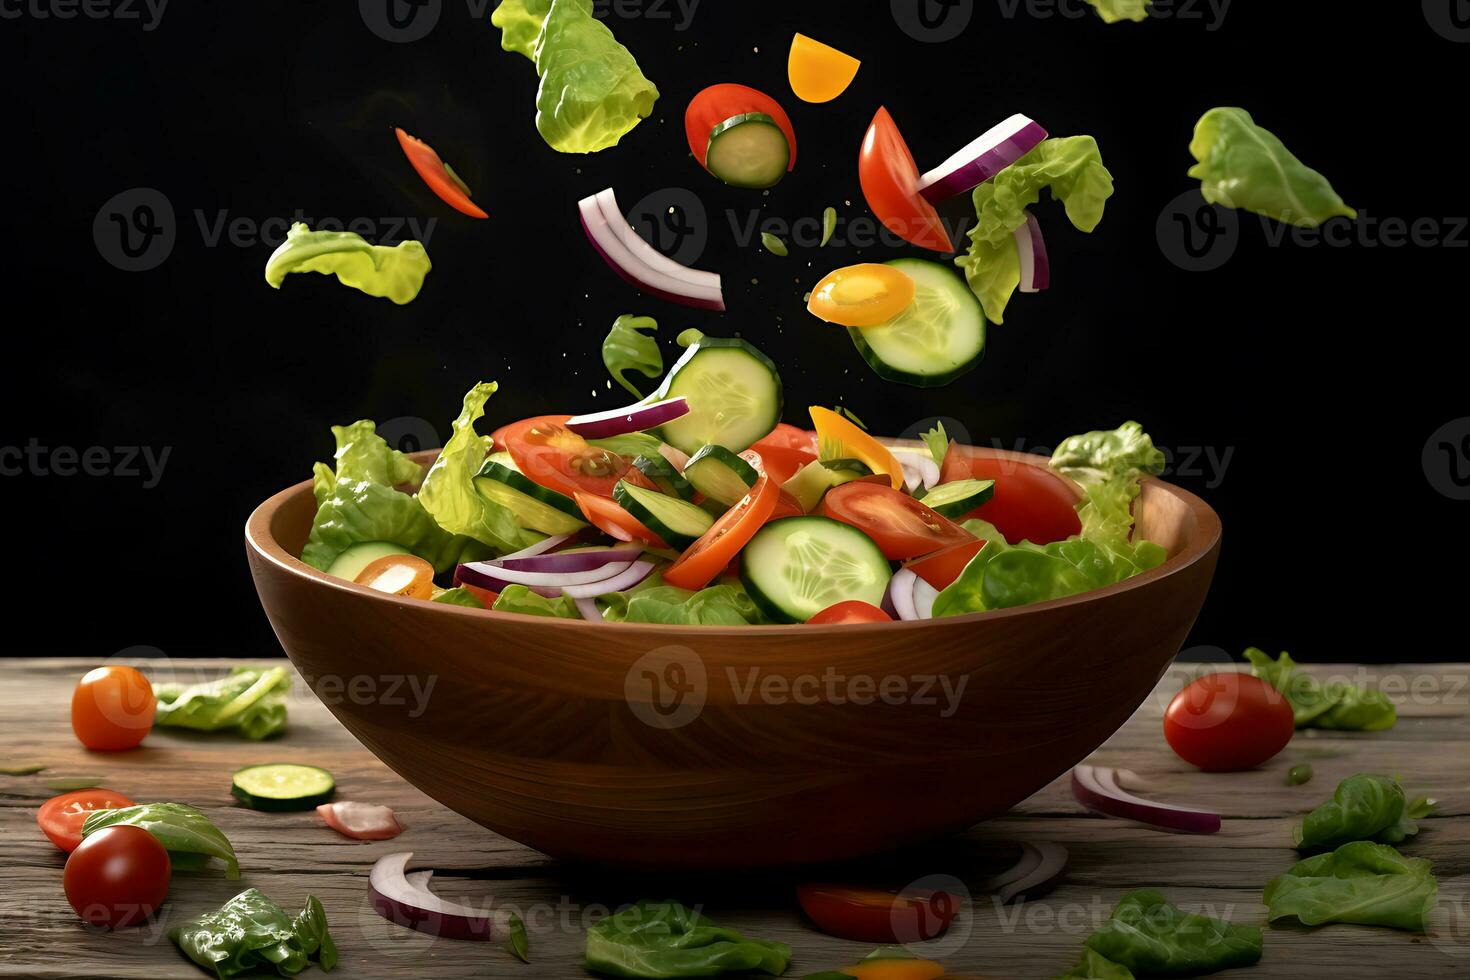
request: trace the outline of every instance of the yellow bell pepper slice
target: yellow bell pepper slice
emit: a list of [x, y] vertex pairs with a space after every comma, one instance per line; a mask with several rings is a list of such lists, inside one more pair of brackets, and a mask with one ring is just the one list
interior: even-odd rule
[[818, 437], [820, 459], [833, 459], [852, 458], [863, 462], [876, 474], [883, 474], [889, 476], [894, 489], [903, 489], [904, 477], [900, 463], [888, 449], [855, 424], [832, 410], [819, 406], [812, 406], [809, 411]]
[[808, 301], [808, 311], [821, 320], [849, 327], [877, 327], [895, 318], [910, 306], [916, 293], [916, 284], [912, 278], [897, 268], [885, 264], [865, 263], [834, 270], [822, 279], [813, 290]]
[[858, 72], [861, 62], [838, 50], [799, 33], [794, 36], [788, 59], [788, 73], [793, 92], [802, 100], [811, 103], [825, 103], [837, 98], [849, 87]]

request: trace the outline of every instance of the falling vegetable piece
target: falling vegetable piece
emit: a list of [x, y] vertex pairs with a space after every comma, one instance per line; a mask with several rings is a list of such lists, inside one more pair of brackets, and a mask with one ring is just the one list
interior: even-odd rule
[[1118, 786], [1116, 771], [1110, 768], [1079, 764], [1071, 773], [1071, 786], [1073, 795], [1084, 807], [1111, 816], [1134, 820], [1157, 827], [1188, 833], [1209, 834], [1219, 832], [1222, 822], [1218, 814], [1148, 801], [1128, 793]]
[[652, 402], [642, 402], [631, 406], [573, 417], [567, 420], [566, 427], [586, 439], [602, 439], [616, 436], [648, 431], [687, 415], [690, 410], [687, 399], [684, 395]]
[[371, 841], [392, 839], [404, 831], [391, 807], [347, 801], [320, 804], [316, 809], [328, 827], [345, 836], [358, 840]]
[[417, 297], [432, 266], [423, 245], [416, 241], [404, 241], [393, 247], [370, 244], [357, 234], [345, 231], [311, 231], [305, 223], [293, 223], [285, 241], [268, 258], [264, 277], [270, 286], [279, 289], [287, 274], [311, 272], [335, 276], [342, 283], [374, 297], [385, 298], [398, 305], [405, 305]]
[[1019, 292], [1032, 294], [1048, 289], [1050, 285], [1050, 264], [1045, 242], [1037, 219], [1028, 210], [1026, 223], [1014, 231], [1020, 265]]
[[819, 247], [825, 247], [831, 240], [835, 232], [837, 224], [838, 216], [836, 208], [828, 206], [823, 213], [823, 229]]
[[705, 88], [692, 99], [685, 116], [686, 137], [691, 151], [697, 162], [714, 176], [732, 185], [760, 189], [775, 186], [784, 174], [794, 169], [797, 156], [796, 136], [789, 117], [777, 101], [764, 93], [744, 85], [725, 83]]
[[395, 133], [402, 149], [415, 170], [433, 192], [443, 201], [462, 213], [475, 218], [485, 219], [489, 216], [471, 200], [471, 191], [452, 169], [443, 161], [435, 150], [423, 141], [406, 133], [402, 128], [395, 128]]
[[621, 278], [644, 293], [675, 303], [705, 309], [721, 311], [725, 308], [718, 276], [681, 266], [659, 253], [639, 238], [621, 214], [604, 207], [597, 194], [579, 201], [579, 211], [584, 232], [601, 257]]
[[372, 590], [398, 596], [428, 600], [434, 596], [434, 569], [426, 560], [413, 555], [388, 555], [373, 561], [367, 565], [354, 581]]
[[1153, 0], [1085, 0], [1095, 8], [1098, 14], [1105, 23], [1111, 24], [1123, 21], [1142, 22], [1148, 18], [1148, 8]]
[[933, 205], [917, 191], [920, 175], [911, 152], [892, 117], [884, 107], [880, 107], [867, 131], [860, 150], [859, 175], [865, 199], [876, 217], [889, 231], [913, 245], [947, 254], [955, 251], [953, 242]]
[[929, 202], [937, 204], [966, 192], [990, 179], [1019, 160], [1048, 137], [1047, 131], [1025, 115], [1015, 114], [990, 129], [954, 154], [938, 167], [922, 175], [917, 184], [918, 192]]
[[657, 339], [644, 332], [657, 332], [658, 322], [650, 317], [639, 317], [626, 314], [618, 317], [602, 345], [602, 356], [604, 364], [612, 378], [635, 397], [641, 399], [645, 395], [626, 378], [627, 371], [634, 370], [651, 379], [661, 376], [663, 372], [663, 360]]
[[861, 61], [839, 50], [797, 32], [793, 39], [788, 58], [788, 75], [793, 92], [805, 102], [820, 104], [834, 100], [850, 86], [860, 67]]
[[785, 257], [789, 254], [788, 249], [784, 241], [778, 236], [769, 232], [763, 232], [761, 238], [763, 247], [769, 252], [779, 257]]
[[820, 457], [824, 459], [857, 459], [864, 463], [876, 474], [883, 474], [889, 477], [895, 490], [904, 487], [904, 476], [902, 466], [889, 449], [857, 426], [832, 410], [813, 405], [809, 411], [818, 437]]
[[822, 279], [813, 290], [807, 304], [808, 311], [821, 320], [849, 327], [874, 327], [884, 324], [900, 314], [913, 302], [916, 290], [915, 280], [897, 267], [877, 263], [864, 263], [834, 270]]
[[375, 912], [394, 923], [443, 938], [486, 941], [492, 938], [493, 917], [480, 910], [440, 898], [428, 890], [426, 875], [411, 882], [406, 875], [407, 866], [413, 855], [411, 851], [385, 855], [374, 864], [369, 877], [369, 896]]

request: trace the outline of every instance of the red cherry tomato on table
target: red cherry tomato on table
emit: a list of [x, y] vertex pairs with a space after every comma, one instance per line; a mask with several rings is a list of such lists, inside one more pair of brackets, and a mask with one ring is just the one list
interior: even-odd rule
[[72, 852], [65, 865], [63, 880], [65, 894], [78, 916], [92, 925], [115, 929], [137, 925], [149, 920], [166, 897], [171, 877], [171, 864], [167, 851], [153, 835], [139, 827], [115, 826], [96, 831]]
[[110, 751], [129, 749], [138, 745], [151, 729], [157, 702], [150, 683], [142, 673], [131, 667], [112, 665], [94, 669], [83, 676], [73, 694], [71, 713], [72, 728], [78, 738], [88, 749]]
[[916, 499], [901, 491], [877, 483], [852, 482], [830, 490], [822, 500], [821, 515], [856, 527], [874, 541], [886, 557], [892, 560], [902, 560], [930, 554], [945, 548], [971, 541], [973, 536]]
[[1293, 712], [1285, 697], [1275, 688], [1254, 676], [1233, 672], [1211, 674], [1189, 684], [1174, 697], [1164, 715], [1164, 732], [1167, 742], [1181, 759], [1206, 771], [1234, 771], [1253, 768], [1276, 756], [1290, 741], [1295, 731]]
[[917, 192], [917, 185], [920, 175], [912, 154], [888, 111], [880, 107], [867, 132], [861, 148], [859, 167], [860, 183], [869, 207], [887, 229], [913, 245], [947, 254], [956, 251], [935, 208]]
[[719, 124], [737, 116], [754, 113], [770, 116], [786, 137], [789, 148], [788, 172], [794, 170], [797, 157], [797, 144], [794, 128], [786, 112], [775, 99], [755, 89], [735, 83], [723, 83], [710, 86], [699, 92], [691, 102], [685, 114], [686, 135], [692, 154], [701, 166], [705, 166], [712, 133]]
[[798, 900], [803, 910], [817, 927], [830, 935], [860, 942], [884, 944], [908, 943], [932, 939], [942, 934], [960, 910], [960, 899], [945, 892], [898, 894], [870, 888], [858, 888], [828, 884], [806, 884], [798, 887]]
[[886, 622], [892, 622], [892, 617], [882, 609], [860, 600], [850, 600], [835, 604], [819, 612], [806, 622], [810, 625], [841, 625]]
[[611, 499], [615, 485], [622, 480], [650, 489], [657, 489], [630, 461], [617, 454], [594, 446], [563, 425], [571, 416], [561, 415], [532, 418], [498, 429], [494, 435], [496, 445], [505, 447], [524, 476], [541, 486], [571, 497], [580, 492]]
[[105, 788], [91, 788], [62, 794], [49, 800], [38, 809], [36, 818], [38, 825], [55, 846], [66, 852], [74, 850], [82, 841], [81, 829], [87, 815], [96, 810], [119, 809], [135, 805], [133, 801], [119, 793]]
[[1079, 495], [1072, 485], [1044, 468], [1001, 458], [974, 456], [952, 442], [941, 471], [941, 484], [966, 479], [995, 480], [995, 486], [991, 500], [959, 520], [976, 518], [990, 522], [1013, 544], [1026, 540], [1036, 544], [1046, 544], [1066, 539], [1081, 532], [1081, 524], [1075, 509]]

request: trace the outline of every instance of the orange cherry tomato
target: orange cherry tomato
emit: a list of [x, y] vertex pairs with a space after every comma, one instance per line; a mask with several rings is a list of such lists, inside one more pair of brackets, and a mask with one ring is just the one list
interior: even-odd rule
[[837, 98], [850, 86], [862, 62], [838, 50], [799, 33], [793, 39], [788, 58], [788, 76], [794, 93], [802, 100], [811, 103], [825, 103]]
[[726, 511], [705, 534], [686, 550], [674, 564], [664, 571], [663, 578], [667, 584], [691, 591], [701, 590], [725, 569], [761, 527], [769, 521], [779, 500], [780, 488], [770, 475], [763, 472], [745, 497]]
[[816, 461], [817, 454], [801, 449], [789, 448], [776, 445], [769, 445], [759, 450], [748, 450], [740, 456], [758, 467], [763, 463], [765, 472], [769, 473], [775, 482], [782, 485], [789, 480], [807, 463]]
[[471, 200], [472, 194], [465, 184], [428, 144], [408, 134], [401, 128], [394, 128], [400, 145], [414, 169], [434, 193], [443, 201], [462, 213], [475, 218], [485, 219], [489, 216]]
[[797, 144], [794, 129], [789, 117], [777, 101], [764, 93], [747, 86], [731, 83], [711, 85], [698, 93], [688, 107], [685, 118], [686, 136], [692, 153], [701, 166], [705, 166], [711, 135], [716, 126], [736, 116], [752, 113], [758, 113], [770, 116], [784, 133], [790, 150], [788, 172], [794, 169], [797, 157]]
[[118, 665], [95, 668], [83, 676], [74, 691], [71, 709], [72, 727], [79, 740], [89, 749], [107, 751], [130, 749], [137, 746], [151, 730], [156, 706], [156, 699], [150, 683], [142, 673], [131, 667]]
[[949, 547], [906, 563], [907, 567], [934, 588], [941, 591], [956, 581], [969, 563], [985, 547], [986, 541], [977, 539]]
[[50, 799], [38, 809], [36, 817], [38, 825], [52, 843], [61, 850], [68, 852], [75, 850], [82, 840], [81, 829], [89, 813], [99, 810], [119, 809], [135, 805], [134, 801], [115, 791], [98, 787], [66, 793]]
[[148, 831], [136, 826], [114, 826], [97, 831], [80, 843], [66, 861], [63, 877], [64, 893], [79, 917], [91, 925], [113, 929], [138, 925], [150, 920], [167, 895], [171, 876], [171, 861], [163, 844]]
[[902, 560], [931, 554], [938, 550], [971, 541], [974, 536], [902, 491], [871, 483], [853, 482], [830, 490], [822, 500], [821, 515], [856, 527], [874, 541], [886, 557], [892, 560]]
[[659, 548], [668, 547], [661, 539], [616, 502], [610, 499], [578, 491], [573, 494], [575, 501], [588, 521], [610, 536], [622, 541], [638, 541]]
[[892, 617], [882, 609], [860, 600], [850, 600], [835, 604], [821, 611], [807, 621], [808, 625], [840, 625], [885, 622], [892, 622]]
[[916, 290], [914, 280], [899, 269], [879, 263], [864, 263], [835, 270], [820, 281], [812, 292], [808, 304], [808, 311], [821, 320], [849, 327], [875, 327], [892, 320], [912, 304]]
[[809, 453], [815, 456], [818, 452], [818, 440], [815, 432], [779, 422], [773, 431], [752, 445], [751, 449], [759, 453], [769, 447], [776, 447], [794, 449]]
[[892, 118], [885, 108], [880, 107], [869, 128], [862, 145], [859, 164], [860, 182], [869, 207], [886, 228], [912, 245], [948, 254], [956, 249], [934, 206], [922, 197], [916, 189], [920, 174], [908, 147]]
[[395, 595], [420, 599], [432, 599], [434, 592], [434, 568], [425, 560], [415, 555], [389, 555], [375, 560], [367, 565], [354, 581], [371, 589]]
[[571, 497], [580, 492], [611, 499], [614, 487], [621, 479], [652, 490], [657, 488], [621, 455], [594, 446], [563, 425], [571, 416], [562, 415], [531, 418], [502, 428], [495, 433], [494, 442], [505, 447], [524, 476], [539, 485]]
[[[798, 900], [803, 910], [817, 927], [830, 935], [855, 941], [885, 944], [908, 943], [932, 939], [942, 934], [960, 910], [960, 899], [945, 892], [897, 894], [877, 889], [827, 884], [805, 884], [798, 887]], [[880, 960], [871, 960], [864, 963], [885, 962]]]
[[874, 473], [887, 475], [894, 490], [904, 487], [904, 477], [902, 467], [892, 452], [855, 424], [832, 410], [813, 405], [809, 410], [820, 442], [822, 459], [855, 458], [866, 464]]
[[1036, 544], [1045, 544], [1066, 539], [1081, 532], [1081, 523], [1074, 506], [1080, 495], [1069, 482], [1040, 467], [1001, 458], [974, 456], [952, 442], [941, 470], [941, 484], [969, 478], [996, 481], [991, 499], [958, 521], [975, 518], [991, 522], [1012, 545], [1027, 539]]

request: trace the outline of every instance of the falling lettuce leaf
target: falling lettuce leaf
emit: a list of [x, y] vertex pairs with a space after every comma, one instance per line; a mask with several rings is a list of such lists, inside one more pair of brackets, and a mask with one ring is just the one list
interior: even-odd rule
[[290, 229], [286, 239], [269, 257], [265, 271], [266, 282], [279, 289], [287, 274], [313, 272], [336, 276], [342, 283], [375, 297], [386, 298], [399, 305], [407, 304], [417, 296], [432, 266], [423, 245], [416, 241], [404, 241], [395, 246], [372, 245], [355, 233], [344, 231], [311, 231], [305, 223], [297, 222]]
[[1150, 0], [1087, 0], [1097, 11], [1102, 20], [1108, 24], [1124, 21], [1142, 22], [1147, 19]]
[[281, 976], [294, 976], [315, 960], [323, 971], [330, 971], [337, 965], [338, 953], [330, 934], [324, 909], [318, 899], [309, 895], [304, 907], [294, 920], [278, 905], [253, 887], [235, 896], [218, 909], [201, 915], [170, 931], [168, 936], [193, 962], [223, 978], [272, 969]]
[[313, 489], [319, 505], [330, 497], [338, 481], [352, 482], [369, 481], [387, 486], [418, 485], [424, 469], [401, 452], [395, 450], [377, 433], [374, 422], [364, 420], [345, 426], [333, 426], [331, 430], [337, 446], [334, 456], [336, 463], [335, 469], [318, 463], [314, 471]]
[[948, 453], [951, 440], [941, 420], [934, 428], [924, 433], [921, 438], [935, 464], [942, 468]]
[[535, 59], [534, 49], [547, 15], [551, 8], [551, 0], [502, 0], [491, 16], [491, 24], [502, 31], [501, 45], [504, 50], [519, 53], [534, 63]]
[[463, 541], [438, 526], [417, 497], [380, 484], [365, 481], [351, 484], [338, 483], [318, 509], [308, 541], [301, 555], [302, 562], [324, 571], [330, 569], [335, 560], [354, 545], [370, 542], [386, 542], [399, 545], [429, 562], [437, 572], [444, 572], [455, 564], [464, 547]]
[[223, 678], [195, 685], [159, 684], [154, 687], [157, 703], [154, 721], [156, 726], [185, 728], [207, 732], [230, 731], [256, 741], [284, 732], [288, 721], [286, 697], [291, 685], [290, 675], [286, 667], [279, 666], [264, 670], [239, 666]]
[[1338, 922], [1423, 932], [1439, 888], [1429, 860], [1405, 857], [1391, 846], [1365, 841], [1344, 844], [1336, 850], [1305, 859], [1268, 884], [1262, 896], [1271, 921], [1293, 916], [1304, 925], [1315, 926]]
[[658, 322], [650, 317], [640, 317], [626, 314], [618, 317], [602, 344], [602, 356], [604, 364], [612, 378], [636, 398], [642, 399], [644, 394], [627, 379], [626, 372], [635, 370], [651, 380], [663, 374], [664, 365], [657, 339], [644, 331], [657, 332]]

